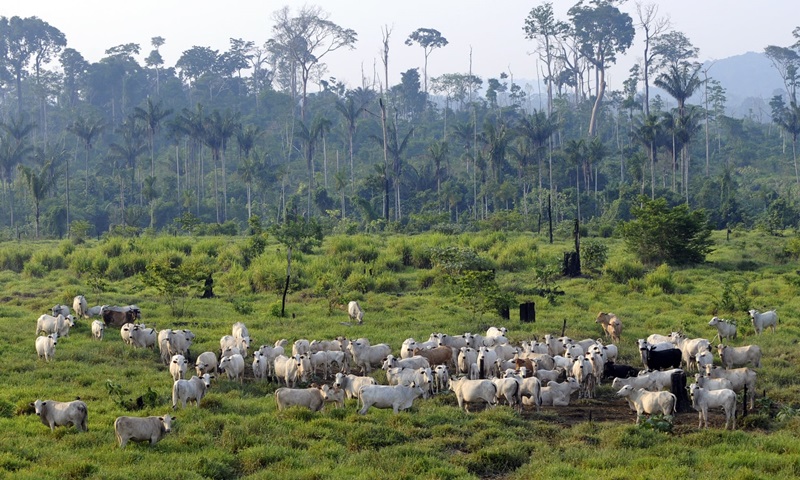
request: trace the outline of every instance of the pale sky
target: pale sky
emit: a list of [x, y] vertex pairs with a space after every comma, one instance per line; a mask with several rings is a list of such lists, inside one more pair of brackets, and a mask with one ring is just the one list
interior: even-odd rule
[[[398, 84], [401, 72], [418, 66], [422, 77], [423, 52], [420, 46], [407, 46], [403, 43], [410, 33], [420, 27], [437, 29], [450, 43], [429, 56], [428, 78], [447, 73], [468, 73], [472, 47], [472, 72], [485, 80], [505, 72], [513, 74], [514, 80], [538, 78], [535, 56], [530, 55], [537, 43], [524, 38], [523, 25], [528, 13], [543, 1], [416, 0], [390, 1], [358, 0], [323, 0], [318, 2], [282, 1], [138, 0], [134, 2], [83, 0], [78, 2], [59, 0], [17, 0], [5, 2], [0, 11], [1, 16], [37, 16], [66, 34], [69, 47], [76, 49], [90, 62], [101, 60], [107, 48], [126, 43], [138, 43], [142, 46], [141, 64], [151, 49], [150, 38], [160, 36], [167, 40], [160, 50], [167, 66], [173, 66], [183, 51], [195, 46], [209, 47], [221, 52], [228, 50], [230, 38], [240, 38], [261, 45], [272, 36], [272, 13], [286, 5], [294, 9], [306, 4], [316, 4], [329, 13], [331, 22], [357, 31], [358, 41], [354, 50], [338, 50], [325, 57], [328, 73], [352, 88], [361, 85], [362, 69], [367, 77], [372, 78], [374, 69], [382, 70], [379, 56], [382, 40], [381, 26], [391, 28], [389, 61], [391, 84]], [[792, 30], [800, 24], [798, 0], [643, 0], [659, 5], [659, 16], [670, 16], [673, 29], [684, 32], [700, 51], [699, 60], [719, 59], [752, 51], [761, 52], [770, 44], [785, 46], [793, 44]], [[641, 33], [638, 29], [634, 44], [607, 73], [610, 88], [619, 89], [631, 66], [642, 58]], [[556, 18], [567, 21], [566, 12], [576, 1], [552, 0]], [[630, 0], [621, 7], [637, 22], [635, 2]]]

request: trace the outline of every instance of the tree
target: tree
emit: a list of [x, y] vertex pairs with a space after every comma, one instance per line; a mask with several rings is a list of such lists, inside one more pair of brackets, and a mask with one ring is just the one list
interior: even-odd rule
[[580, 54], [596, 68], [596, 96], [589, 123], [588, 136], [595, 136], [597, 119], [606, 89], [605, 74], [607, 66], [616, 62], [616, 55], [624, 53], [632, 43], [635, 33], [631, 17], [626, 13], [621, 12], [610, 0], [592, 0], [593, 7], [587, 6], [581, 1], [568, 12], [574, 25], [574, 34], [578, 42]]
[[713, 244], [710, 227], [704, 210], [690, 211], [688, 205], [682, 204], [672, 208], [668, 207], [666, 199], [662, 198], [652, 200], [640, 196], [641, 206], [632, 206], [633, 220], [623, 223], [621, 229], [622, 235], [628, 249], [639, 257], [643, 263], [652, 264], [667, 263], [677, 265], [703, 263]]
[[131, 116], [117, 129], [117, 133], [121, 135], [121, 141], [110, 144], [109, 149], [109, 156], [120, 163], [114, 162], [113, 169], [114, 173], [119, 183], [120, 219], [123, 225], [126, 224], [125, 217], [125, 187], [126, 173], [135, 169], [138, 157], [145, 152], [147, 147], [143, 139], [145, 133], [142, 127], [138, 125]]
[[[633, 132], [634, 138], [640, 142], [643, 147], [647, 150], [651, 173], [651, 199], [655, 199], [655, 166], [658, 143], [661, 132], [661, 125], [658, 120], [658, 116], [651, 114], [645, 114]], [[642, 194], [644, 189], [644, 180], [642, 183]], [[644, 175], [641, 177], [644, 179]]]
[[248, 219], [252, 217], [251, 198], [251, 188], [257, 173], [257, 169], [262, 166], [258, 160], [253, 156], [256, 140], [261, 136], [262, 132], [259, 127], [252, 125], [247, 125], [237, 130], [236, 135], [237, 142], [242, 155], [241, 155], [238, 172], [243, 181], [245, 182], [247, 191], [247, 201]]
[[800, 54], [791, 48], [770, 45], [765, 48], [765, 53], [775, 67], [782, 79], [788, 96], [791, 101], [797, 102], [797, 88], [800, 83]]
[[36, 154], [36, 157], [41, 166], [37, 169], [23, 165], [19, 165], [19, 170], [29, 190], [34, 206], [35, 228], [35, 238], [39, 239], [40, 211], [41, 203], [54, 185], [54, 181], [53, 168], [58, 160], [64, 156], [64, 151], [46, 151], [39, 149]]
[[147, 264], [146, 269], [141, 275], [142, 282], [147, 286], [155, 289], [160, 296], [169, 304], [173, 317], [180, 317], [185, 314], [186, 302], [191, 294], [201, 292], [205, 281], [211, 273], [211, 267], [207, 264], [207, 260], [188, 259], [180, 255], [162, 255], [152, 260]]
[[429, 145], [427, 154], [434, 164], [437, 190], [436, 189], [437, 197], [437, 202], [440, 203], [440, 193], [442, 174], [442, 163], [446, 161], [449, 151], [448, 143], [445, 141], [434, 141]]
[[154, 153], [155, 135], [161, 122], [174, 111], [171, 109], [166, 109], [162, 108], [163, 102], [160, 100], [155, 104], [149, 96], [147, 100], [146, 108], [136, 107], [134, 110], [134, 117], [141, 120], [145, 125], [147, 129], [151, 160], [150, 165], [150, 176], [154, 176]]
[[792, 156], [796, 179], [796, 183], [800, 184], [800, 173], [798, 172], [797, 153], [797, 141], [800, 134], [800, 108], [795, 101], [786, 106], [781, 96], [777, 95], [773, 97], [770, 103], [772, 110], [772, 116], [773, 122], [779, 126], [790, 136], [792, 143]]
[[650, 74], [653, 68], [653, 63], [658, 52], [651, 48], [653, 41], [665, 32], [670, 26], [670, 21], [668, 17], [658, 17], [658, 5], [654, 4], [649, 4], [645, 5], [637, 0], [636, 6], [638, 21], [638, 25], [644, 33], [643, 79], [644, 83], [644, 101], [643, 103], [645, 116], [650, 115], [649, 100], [649, 84]]
[[281, 313], [282, 318], [285, 313], [285, 304], [291, 276], [291, 263], [292, 251], [296, 249], [304, 253], [309, 253], [313, 247], [321, 245], [323, 238], [322, 228], [314, 218], [308, 219], [301, 217], [291, 218], [287, 217], [286, 221], [281, 224], [273, 226], [270, 232], [276, 239], [279, 242], [285, 246], [287, 250], [287, 269], [286, 280], [282, 298]]
[[315, 117], [310, 126], [308, 126], [302, 121], [298, 121], [297, 136], [303, 144], [303, 150], [307, 168], [308, 178], [308, 195], [307, 214], [310, 218], [312, 211], [312, 202], [314, 187], [314, 163], [313, 158], [316, 150], [317, 142], [321, 139], [325, 131], [330, 131], [331, 121], [319, 115]]
[[335, 107], [341, 114], [347, 126], [348, 141], [350, 165], [350, 179], [351, 187], [355, 186], [354, 177], [354, 169], [353, 162], [354, 148], [353, 139], [355, 135], [358, 117], [365, 111], [366, 102], [356, 100], [357, 96], [352, 91], [347, 94], [346, 100], [344, 102], [337, 100]]
[[411, 46], [416, 43], [423, 48], [424, 56], [423, 78], [424, 92], [427, 96], [428, 90], [428, 86], [427, 82], [428, 78], [427, 72], [428, 58], [434, 49], [445, 47], [449, 42], [438, 30], [427, 28], [419, 28], [411, 33], [405, 41], [405, 45]]
[[160, 95], [160, 72], [159, 68], [164, 64], [163, 58], [160, 53], [159, 48], [165, 44], [165, 38], [158, 36], [151, 38], [151, 44], [154, 48], [145, 60], [145, 64], [149, 67], [154, 69], [156, 73], [156, 95]]
[[274, 64], [288, 77], [290, 94], [296, 97], [298, 76], [301, 90], [301, 119], [305, 122], [306, 116], [307, 89], [313, 68], [321, 66], [320, 62], [328, 54], [341, 48], [352, 48], [357, 39], [357, 34], [354, 30], [343, 28], [327, 19], [330, 16], [319, 7], [305, 5], [294, 18], [288, 5], [272, 14], [275, 22], [273, 29], [274, 37], [266, 44], [273, 56]]
[[544, 80], [547, 86], [547, 112], [548, 116], [552, 114], [553, 102], [552, 86], [555, 81], [555, 76], [553, 71], [556, 54], [555, 50], [558, 39], [566, 34], [569, 28], [566, 23], [555, 20], [553, 12], [552, 3], [548, 2], [532, 9], [524, 22], [525, 39], [538, 40], [539, 58], [545, 63], [547, 74]]
[[4, 193], [8, 200], [10, 216], [10, 226], [14, 229], [14, 190], [11, 185], [14, 179], [14, 172], [19, 164], [23, 162], [33, 151], [33, 147], [26, 141], [26, 137], [36, 128], [36, 123], [28, 122], [26, 116], [22, 115], [16, 118], [11, 118], [8, 122], [0, 123], [3, 134], [0, 138], [0, 175], [3, 181]]

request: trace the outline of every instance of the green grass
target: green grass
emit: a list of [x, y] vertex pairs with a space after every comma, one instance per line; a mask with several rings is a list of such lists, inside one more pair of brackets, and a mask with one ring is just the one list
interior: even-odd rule
[[[551, 302], [529, 294], [537, 285], [534, 267], [557, 262], [572, 243], [567, 239], [550, 246], [546, 239], [523, 233], [475, 233], [467, 235], [363, 236], [329, 238], [314, 254], [296, 255], [293, 266], [298, 275], [287, 299], [287, 317], [275, 317], [286, 259], [273, 242], [245, 269], [235, 258], [245, 239], [169, 237], [88, 241], [71, 249], [56, 241], [0, 245], [5, 268], [0, 271], [0, 352], [5, 360], [5, 386], [0, 401], [0, 478], [41, 479], [51, 478], [164, 479], [165, 467], [172, 478], [431, 478], [659, 478], [759, 478], [800, 476], [800, 417], [773, 418], [780, 407], [800, 405], [797, 341], [800, 337], [798, 288], [785, 279], [797, 269], [780, 254], [790, 238], [736, 231], [728, 243], [723, 232], [714, 232], [715, 247], [706, 264], [694, 268], [646, 267], [638, 279], [615, 281], [603, 274], [556, 281], [566, 294]], [[417, 402], [411, 410], [397, 415], [378, 409], [359, 417], [352, 399], [342, 411], [329, 406], [320, 414], [294, 409], [278, 413], [272, 395], [277, 385], [249, 380], [242, 385], [219, 378], [199, 408], [178, 409], [172, 433], [155, 446], [131, 443], [125, 451], [117, 449], [112, 424], [117, 415], [161, 415], [170, 411], [171, 378], [154, 351], [132, 349], [121, 343], [118, 331], [109, 329], [103, 342], [91, 341], [89, 322], [81, 321], [58, 345], [53, 363], [36, 360], [33, 332], [36, 318], [57, 303], [69, 303], [76, 293], [84, 294], [91, 305], [136, 303], [143, 310], [143, 322], [156, 328], [191, 328], [197, 335], [191, 355], [219, 349], [219, 340], [237, 320], [246, 323], [256, 345], [301, 338], [365, 337], [399, 348], [404, 338], [426, 339], [431, 332], [480, 332], [490, 325], [506, 326], [514, 343], [560, 331], [565, 319], [567, 334], [579, 340], [603, 335], [594, 320], [598, 311], [614, 311], [623, 321], [622, 361], [638, 365], [635, 338], [681, 329], [691, 336], [713, 337], [715, 331], [706, 325], [713, 314], [739, 321], [739, 337], [733, 345], [758, 344], [765, 353], [757, 387], [776, 405], [769, 413], [753, 414], [734, 432], [695, 429], [695, 419], [672, 435], [638, 428], [630, 422], [584, 422], [564, 426], [553, 409], [520, 417], [505, 407], [469, 414], [458, 411], [451, 394]], [[471, 248], [496, 265], [499, 285], [517, 293], [517, 301], [536, 301], [537, 323], [520, 323], [513, 308], [508, 322], [491, 313], [475, 319], [429, 262], [429, 247]], [[151, 257], [172, 252], [210, 258], [217, 266], [214, 300], [189, 299], [185, 317], [171, 318], [169, 306], [134, 275]], [[80, 433], [71, 427], [50, 432], [26, 407], [34, 398], [69, 400], [79, 396], [89, 405], [89, 433]], [[726, 282], [757, 309], [779, 309], [778, 333], [756, 337], [744, 310], [720, 310]], [[351, 326], [343, 307], [329, 311], [329, 299], [318, 290], [317, 279], [324, 275], [340, 295], [338, 305], [356, 297], [366, 311], [363, 325]], [[108, 396], [107, 379], [122, 386], [127, 401], [154, 389], [160, 405], [131, 413]], [[634, 263], [618, 239], [599, 239], [609, 246], [609, 264]], [[604, 385], [602, 403], [611, 394]], [[95, 278], [111, 270], [112, 277]]]

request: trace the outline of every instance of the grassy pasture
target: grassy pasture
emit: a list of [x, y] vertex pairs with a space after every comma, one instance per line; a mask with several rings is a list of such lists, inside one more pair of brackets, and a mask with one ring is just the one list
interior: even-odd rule
[[[551, 245], [538, 236], [497, 232], [452, 236], [443, 235], [330, 237], [313, 253], [293, 256], [296, 277], [287, 304], [287, 318], [276, 317], [285, 270], [285, 252], [273, 242], [248, 265], [242, 255], [245, 239], [166, 237], [93, 241], [80, 245], [51, 241], [0, 244], [0, 352], [5, 360], [4, 385], [0, 399], [0, 478], [120, 478], [253, 478], [432, 478], [656, 478], [760, 478], [800, 476], [800, 431], [797, 340], [800, 336], [797, 263], [784, 253], [788, 237], [769, 237], [755, 232], [715, 233], [715, 249], [706, 264], [693, 268], [643, 267], [628, 255], [618, 239], [601, 239], [610, 248], [606, 270], [575, 279], [556, 279], [565, 294], [552, 303], [531, 293], [538, 285], [536, 272], [559, 261], [572, 242], [564, 238]], [[359, 417], [353, 400], [343, 409], [328, 407], [320, 414], [294, 409], [278, 413], [272, 395], [277, 385], [248, 378], [243, 385], [219, 378], [199, 409], [178, 410], [172, 433], [155, 446], [131, 444], [122, 452], [114, 440], [113, 421], [119, 415], [161, 415], [170, 411], [171, 378], [155, 352], [124, 346], [117, 331], [108, 329], [104, 342], [91, 341], [89, 321], [83, 321], [58, 343], [54, 362], [36, 360], [33, 332], [36, 318], [57, 303], [70, 303], [81, 292], [92, 305], [137, 303], [144, 313], [144, 322], [159, 329], [189, 327], [197, 334], [191, 356], [219, 349], [219, 338], [237, 321], [244, 321], [257, 345], [281, 339], [369, 338], [398, 348], [405, 338], [426, 339], [431, 332], [480, 332], [490, 325], [507, 325], [513, 342], [560, 331], [566, 319], [566, 333], [576, 339], [602, 335], [593, 319], [599, 310], [617, 313], [624, 323], [621, 357], [628, 363], [639, 365], [634, 339], [680, 328], [690, 336], [712, 337], [716, 331], [706, 325], [713, 314], [739, 321], [739, 336], [733, 345], [759, 344], [765, 354], [758, 380], [759, 396], [766, 395], [733, 432], [696, 429], [696, 413], [679, 415], [672, 435], [634, 426], [632, 415], [606, 384], [599, 387], [599, 399], [579, 402], [565, 410], [547, 408], [518, 416], [505, 406], [470, 414], [457, 411], [452, 394], [416, 402], [412, 410], [398, 415], [375, 409]], [[429, 247], [456, 246], [473, 249], [497, 268], [498, 283], [520, 301], [533, 300], [537, 306], [537, 323], [520, 323], [516, 311], [507, 322], [490, 312], [476, 319], [449, 287], [443, 273], [430, 265]], [[169, 307], [135, 275], [158, 255], [175, 255], [212, 262], [217, 298], [188, 300], [186, 317], [172, 318]], [[89, 406], [89, 433], [80, 433], [71, 427], [50, 432], [26, 406], [37, 397], [66, 401], [80, 396]], [[744, 308], [779, 309], [778, 334], [754, 335]], [[109, 396], [106, 380], [123, 386], [125, 401], [155, 390], [159, 405], [131, 413]], [[347, 326], [347, 314], [331, 300], [359, 299], [366, 312], [363, 326]], [[595, 411], [595, 421], [588, 422], [587, 411]]]

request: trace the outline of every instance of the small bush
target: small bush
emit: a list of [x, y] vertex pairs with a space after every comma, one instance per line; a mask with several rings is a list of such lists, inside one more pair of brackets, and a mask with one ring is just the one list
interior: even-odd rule
[[348, 277], [344, 284], [345, 290], [357, 291], [361, 293], [366, 293], [369, 291], [374, 289], [375, 283], [374, 279], [363, 274], [355, 272]]
[[32, 256], [32, 252], [23, 248], [5, 248], [0, 250], [0, 269], [9, 270], [19, 273], [22, 272], [26, 262], [30, 260]]
[[400, 291], [400, 282], [395, 275], [387, 274], [383, 274], [378, 276], [375, 280], [375, 291], [379, 293], [395, 293]]
[[594, 239], [583, 239], [580, 244], [582, 265], [592, 271], [601, 271], [607, 262], [608, 256], [608, 247], [603, 243]]
[[655, 270], [649, 273], [645, 277], [645, 284], [649, 287], [653, 287], [657, 288], [662, 292], [666, 294], [671, 294], [677, 292], [677, 284], [673, 277], [673, 272], [667, 264], [662, 264]]
[[616, 283], [624, 284], [633, 279], [641, 279], [645, 273], [645, 267], [641, 262], [624, 260], [615, 260], [605, 266], [605, 274], [609, 276]]
[[429, 271], [424, 272], [420, 272], [417, 276], [417, 287], [420, 289], [425, 289], [429, 288], [435, 284], [437, 277], [436, 273]]

